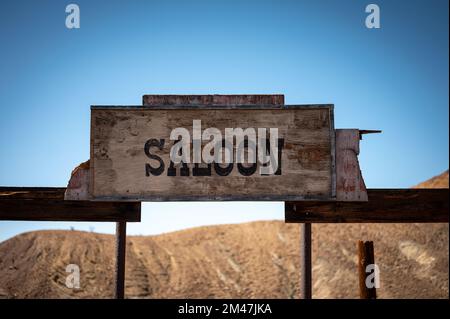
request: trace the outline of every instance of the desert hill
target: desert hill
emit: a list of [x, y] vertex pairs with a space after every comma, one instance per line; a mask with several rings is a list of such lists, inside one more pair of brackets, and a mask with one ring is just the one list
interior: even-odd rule
[[[134, 298], [299, 298], [299, 226], [278, 221], [262, 221], [243, 224], [202, 227], [154, 236], [129, 236], [127, 242], [126, 297]], [[315, 224], [313, 228], [313, 298], [358, 298], [358, 289], [356, 240], [373, 240], [375, 247], [375, 260], [380, 268], [381, 284], [378, 294], [380, 298], [448, 298], [449, 237], [448, 224]], [[112, 298], [114, 267], [114, 236], [76, 231], [39, 231], [22, 234], [0, 243], [0, 298]], [[65, 286], [66, 276], [65, 268], [69, 264], [78, 264], [81, 270], [80, 289], [70, 289]], [[432, 179], [419, 187], [448, 187], [448, 170], [441, 177]]]
[[441, 174], [434, 177], [430, 179], [415, 186], [414, 188], [449, 188], [449, 169]]

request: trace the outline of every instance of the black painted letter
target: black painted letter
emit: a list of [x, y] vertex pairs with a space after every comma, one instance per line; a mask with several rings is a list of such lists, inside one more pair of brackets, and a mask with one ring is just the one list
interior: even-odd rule
[[148, 163], [145, 164], [146, 177], [152, 175], [157, 176], [161, 175], [164, 170], [165, 166], [164, 163], [160, 157], [156, 155], [150, 153], [150, 148], [153, 147], [157, 147], [161, 150], [163, 149], [165, 141], [164, 139], [160, 139], [159, 141], [156, 139], [150, 139], [145, 143], [144, 150], [145, 153], [148, 158], [156, 160], [160, 163], [159, 167], [155, 168], [153, 167]]

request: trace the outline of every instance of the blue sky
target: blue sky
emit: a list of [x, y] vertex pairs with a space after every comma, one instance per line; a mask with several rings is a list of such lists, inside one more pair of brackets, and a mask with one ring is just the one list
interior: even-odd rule
[[[140, 104], [142, 94], [199, 94], [284, 93], [287, 104], [334, 103], [336, 128], [382, 129], [383, 134], [366, 137], [362, 142], [360, 160], [366, 184], [370, 187], [408, 187], [446, 170], [449, 162], [449, 92], [448, 1], [393, 1], [323, 1], [78, 1], [72, 1], [80, 6], [81, 29], [67, 29], [65, 8], [71, 1], [2, 1], [0, 15], [0, 186], [65, 186], [73, 167], [89, 158], [89, 106], [93, 104]], [[143, 207], [143, 223], [130, 225], [129, 233], [152, 234], [199, 225], [283, 218], [282, 203], [146, 203]], [[95, 226], [95, 231], [113, 232], [114, 224], [0, 222], [0, 241], [26, 230], [46, 228], [85, 229]], [[365, 6], [370, 3], [378, 4], [381, 11], [381, 29], [365, 28]]]

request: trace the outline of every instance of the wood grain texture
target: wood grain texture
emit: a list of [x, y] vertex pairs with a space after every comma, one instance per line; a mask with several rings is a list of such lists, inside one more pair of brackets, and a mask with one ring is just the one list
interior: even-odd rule
[[359, 146], [360, 140], [360, 131], [356, 129], [336, 129], [336, 197], [337, 201], [367, 201], [368, 199], [366, 187], [361, 173], [358, 158], [360, 150]]
[[369, 288], [366, 284], [366, 279], [370, 273], [366, 273], [367, 266], [375, 264], [374, 250], [374, 246], [372, 241], [358, 241], [358, 263], [359, 285], [360, 299], [376, 299], [377, 294], [376, 293], [376, 287]]
[[[176, 108], [165, 106], [147, 108], [122, 106], [97, 106], [91, 108], [91, 168], [90, 191], [93, 198], [99, 200], [140, 200], [159, 201], [182, 200], [292, 200], [311, 199], [324, 200], [334, 198], [334, 126], [332, 122], [333, 105], [308, 105], [304, 106], [264, 107], [248, 106], [221, 108], [209, 108], [202, 106], [191, 106], [187, 108]], [[211, 176], [192, 176], [192, 169], [190, 176], [167, 176], [167, 169], [169, 165], [169, 151], [174, 142], [169, 140], [171, 130], [178, 127], [185, 127], [192, 133], [192, 122], [195, 118], [202, 121], [202, 130], [209, 127], [217, 127], [224, 135], [224, 129], [228, 127], [237, 128], [278, 128], [280, 138], [285, 138], [282, 156], [282, 175], [261, 176], [258, 171], [250, 176], [239, 175], [235, 162], [233, 170], [229, 176], [218, 176], [212, 168]], [[161, 176], [146, 176], [144, 164], [158, 165], [156, 161], [148, 159], [144, 152], [144, 145], [151, 138], [166, 140], [163, 150], [154, 149], [154, 153], [162, 158], [165, 165], [165, 170]]]
[[89, 187], [90, 171], [89, 166], [90, 168], [90, 160], [84, 162], [79, 165], [72, 171], [71, 176], [64, 194], [64, 200], [90, 200]]
[[272, 95], [252, 94], [245, 94], [241, 95], [143, 95], [143, 106], [153, 106], [157, 105], [164, 106], [185, 106], [192, 105], [215, 106], [228, 106], [235, 105], [239, 106], [246, 105], [284, 105], [284, 95], [278, 94]]
[[110, 222], [119, 221], [136, 222], [140, 221], [141, 206], [139, 202], [124, 202], [70, 201], [64, 200], [65, 188], [11, 187], [0, 187], [0, 220], [19, 220], [42, 221], [89, 221]]
[[285, 221], [291, 223], [303, 223], [307, 222], [322, 223], [442, 223], [440, 222], [448, 223], [449, 219], [449, 189], [368, 189], [369, 202], [349, 202], [323, 201], [285, 202]]
[[62, 187], [5, 187], [1, 186], [0, 189], [0, 200], [4, 200], [9, 199], [9, 200], [16, 199], [45, 199], [49, 200], [51, 199], [60, 200], [64, 200], [64, 195], [66, 188]]

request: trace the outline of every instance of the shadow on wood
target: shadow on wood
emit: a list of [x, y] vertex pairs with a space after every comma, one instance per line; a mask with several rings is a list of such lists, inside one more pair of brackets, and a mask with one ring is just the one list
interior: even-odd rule
[[141, 206], [140, 202], [108, 202], [86, 201], [68, 201], [64, 200], [65, 188], [33, 187], [0, 187], [0, 220], [18, 220], [41, 221], [85, 221], [108, 222], [140, 222]]
[[449, 219], [449, 189], [368, 189], [368, 195], [369, 199], [368, 202], [349, 202], [327, 201], [297, 201], [285, 202], [285, 221], [289, 223], [448, 223]]

